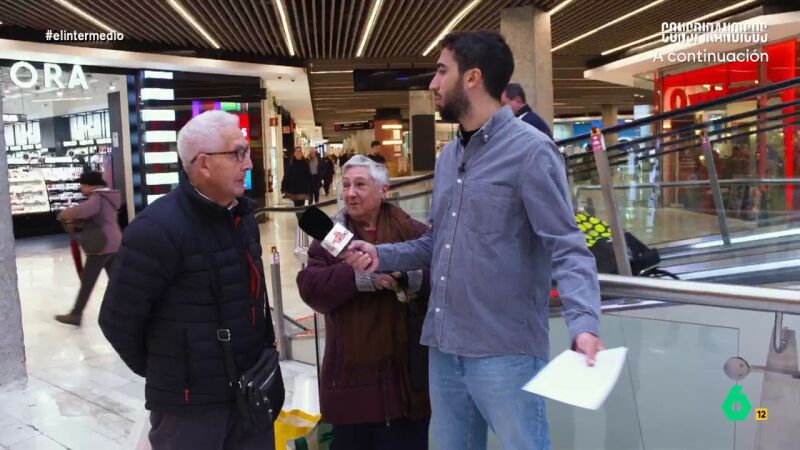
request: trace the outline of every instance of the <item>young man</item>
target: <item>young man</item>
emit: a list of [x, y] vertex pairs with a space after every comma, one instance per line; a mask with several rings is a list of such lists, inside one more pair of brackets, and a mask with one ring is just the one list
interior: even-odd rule
[[525, 93], [524, 89], [518, 83], [509, 83], [504, 90], [500, 100], [504, 106], [509, 106], [517, 117], [521, 120], [533, 126], [552, 139], [552, 133], [546, 122], [527, 105]]
[[382, 164], [386, 164], [386, 159], [380, 153], [380, 149], [381, 143], [377, 140], [373, 140], [371, 143], [371, 147], [370, 152], [367, 157], [378, 163]]
[[252, 429], [236, 408], [233, 388], [229, 385], [219, 325], [228, 330], [237, 371], [240, 375], [255, 364], [265, 347], [276, 345], [268, 308], [259, 231], [253, 212], [253, 201], [243, 196], [246, 171], [253, 167], [248, 143], [242, 136], [236, 116], [220, 111], [208, 111], [190, 120], [178, 134], [178, 150], [183, 166], [178, 187], [146, 208], [126, 229], [100, 312], [100, 328], [121, 358], [135, 373], [146, 378], [145, 397], [152, 427], [149, 437], [154, 450], [191, 449], [199, 450], [248, 449], [274, 449], [273, 431], [259, 432]]
[[506, 450], [550, 449], [544, 399], [520, 390], [548, 362], [548, 305], [551, 280], [557, 281], [573, 348], [586, 355], [587, 364], [593, 364], [596, 353], [603, 348], [599, 335], [600, 294], [595, 263], [575, 222], [564, 167], [551, 138], [515, 118], [511, 108], [501, 106], [500, 97], [514, 70], [513, 54], [500, 34], [489, 32], [455, 32], [444, 37], [437, 72], [430, 86], [443, 119], [460, 123], [459, 137], [445, 147], [436, 164], [431, 215], [433, 230], [415, 241], [375, 246], [358, 240], [343, 257], [359, 272], [412, 270], [430, 266], [431, 292], [421, 343], [430, 346], [430, 391], [432, 410], [432, 436], [438, 450], [485, 449], [489, 424]]

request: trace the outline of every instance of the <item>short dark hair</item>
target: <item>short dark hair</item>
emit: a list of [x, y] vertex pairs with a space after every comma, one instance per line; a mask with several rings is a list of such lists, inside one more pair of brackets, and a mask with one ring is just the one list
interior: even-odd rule
[[377, 140], [373, 140], [370, 146], [372, 147], [381, 145], [381, 142]]
[[107, 184], [103, 177], [102, 172], [92, 171], [81, 173], [79, 180], [79, 184], [93, 186], [101, 186], [105, 187]]
[[517, 83], [509, 83], [505, 89], [505, 93], [509, 100], [512, 100], [517, 97], [520, 97], [523, 103], [527, 103], [526, 101], [525, 92], [521, 85]]
[[514, 71], [514, 60], [512, 52], [502, 35], [496, 32], [484, 31], [461, 31], [448, 33], [440, 43], [442, 48], [446, 48], [454, 53], [454, 57], [458, 65], [459, 73], [463, 73], [467, 70], [475, 68], [480, 69], [483, 77], [484, 87], [493, 98], [499, 100]]

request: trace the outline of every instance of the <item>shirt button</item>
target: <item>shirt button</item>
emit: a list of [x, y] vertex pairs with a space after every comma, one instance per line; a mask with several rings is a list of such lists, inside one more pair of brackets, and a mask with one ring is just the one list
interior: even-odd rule
[[457, 183], [460, 184], [462, 183], [462, 180], [461, 179], [457, 179]]
[[443, 275], [440, 279], [442, 280], [440, 281], [444, 281], [445, 279], [445, 278]]
[[446, 244], [446, 249], [450, 249], [451, 248], [450, 244]]
[[440, 308], [437, 307], [435, 310], [435, 312], [438, 312], [436, 313], [440, 312]]
[[456, 212], [452, 212], [452, 216], [455, 217], [456, 216]]
[[488, 140], [488, 134], [484, 134], [484, 140]]

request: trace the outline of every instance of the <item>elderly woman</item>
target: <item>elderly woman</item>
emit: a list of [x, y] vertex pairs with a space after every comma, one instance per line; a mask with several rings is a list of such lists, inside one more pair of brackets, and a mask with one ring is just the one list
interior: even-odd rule
[[[333, 450], [384, 450], [388, 449], [409, 450], [427, 449], [430, 410], [427, 385], [427, 349], [418, 343], [429, 294], [428, 271], [384, 274], [357, 274], [350, 265], [330, 255], [316, 241], [311, 244], [308, 254], [308, 266], [298, 274], [297, 280], [302, 300], [326, 317], [326, 345], [321, 377], [320, 398], [323, 420], [333, 425]], [[351, 158], [343, 167], [343, 194], [346, 208], [333, 219], [352, 231], [357, 238], [373, 243], [388, 243], [412, 240], [424, 234], [426, 226], [412, 218], [399, 208], [383, 201], [388, 190], [388, 174], [385, 166], [376, 163], [364, 156], [359, 155]]]

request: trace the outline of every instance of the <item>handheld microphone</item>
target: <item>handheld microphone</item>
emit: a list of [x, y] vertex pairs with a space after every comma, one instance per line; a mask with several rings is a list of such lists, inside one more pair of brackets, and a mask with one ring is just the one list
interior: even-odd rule
[[302, 214], [299, 219], [299, 225], [301, 229], [320, 242], [322, 247], [332, 255], [337, 256], [347, 247], [354, 237], [353, 233], [342, 225], [334, 222], [325, 213], [315, 206], [309, 206]]

